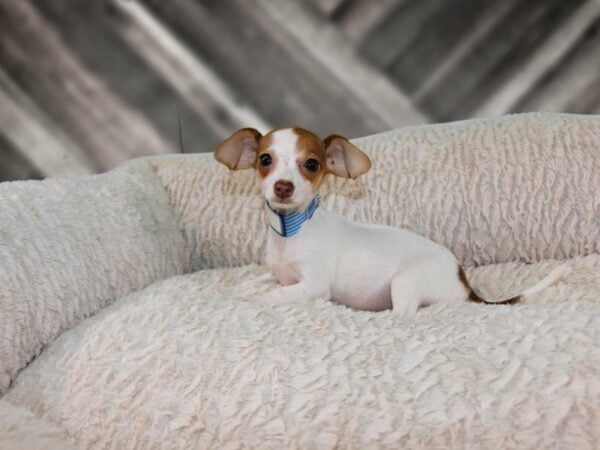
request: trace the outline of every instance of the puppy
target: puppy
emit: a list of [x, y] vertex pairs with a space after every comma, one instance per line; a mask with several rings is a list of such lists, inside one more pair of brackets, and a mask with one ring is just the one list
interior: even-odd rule
[[[259, 297], [268, 300], [327, 298], [356, 309], [376, 311], [392, 308], [396, 314], [405, 317], [414, 315], [419, 307], [439, 303], [457, 304], [464, 302], [493, 303], [482, 299], [470, 286], [463, 270], [452, 253], [444, 247], [426, 238], [408, 231], [387, 226], [356, 223], [319, 208], [318, 190], [324, 178], [329, 175], [354, 179], [366, 173], [372, 165], [368, 156], [342, 136], [332, 135], [323, 140], [311, 132], [300, 128], [276, 129], [263, 136], [256, 129], [246, 128], [234, 133], [217, 147], [214, 154], [215, 158], [231, 170], [255, 169], [261, 182], [269, 221], [266, 262], [271, 274], [283, 285]], [[563, 272], [561, 267], [519, 295], [493, 304], [514, 304], [555, 282]]]

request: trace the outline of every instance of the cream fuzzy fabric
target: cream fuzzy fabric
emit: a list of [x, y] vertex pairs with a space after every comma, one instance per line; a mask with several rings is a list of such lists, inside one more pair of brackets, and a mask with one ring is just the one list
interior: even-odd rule
[[[96, 228], [126, 246], [147, 220], [132, 221], [119, 235], [114, 214], [146, 216], [133, 205], [150, 203], [171, 218], [164, 230], [155, 234], [135, 253], [107, 252], [99, 266], [103, 270], [86, 272], [80, 289], [88, 294], [92, 286], [114, 286], [113, 270], [132, 274], [165, 261], [177, 261], [120, 291], [111, 291], [111, 299], [189, 266], [200, 272], [169, 278], [132, 293], [60, 335], [19, 376], [2, 400], [30, 412], [85, 448], [562, 448], [598, 448], [600, 437], [600, 116], [530, 114], [431, 126], [411, 127], [357, 140], [374, 161], [373, 171], [359, 181], [330, 180], [323, 189], [324, 207], [361, 221], [392, 224], [414, 230], [450, 247], [464, 265], [486, 265], [466, 270], [473, 286], [488, 298], [508, 297], [533, 284], [561, 263], [573, 268], [569, 277], [517, 306], [438, 305], [420, 310], [416, 318], [400, 320], [389, 311], [378, 313], [356, 311], [329, 302], [243, 303], [238, 297], [274, 287], [251, 281], [265, 269], [254, 265], [225, 269], [261, 260], [266, 230], [263, 204], [252, 172], [229, 173], [206, 155], [167, 156], [133, 161], [117, 171], [137, 174], [156, 189], [123, 209], [104, 209]], [[63, 280], [57, 262], [79, 266], [96, 244], [85, 239], [83, 253], [56, 259], [46, 279]], [[71, 199], [72, 189], [60, 197], [77, 224], [95, 211]], [[73, 232], [42, 240], [43, 225], [30, 227], [37, 246], [44, 249], [48, 242], [80, 242]], [[60, 309], [51, 319], [63, 327], [73, 316]], [[36, 262], [36, 274], [43, 270], [33, 250], [22, 259]], [[53, 185], [65, 182], [50, 180], [46, 185], [51, 206]], [[97, 187], [113, 188], [111, 173]], [[9, 195], [0, 200], [0, 210], [12, 200]], [[23, 224], [36, 216], [23, 213]], [[6, 246], [13, 255], [18, 244]], [[101, 177], [80, 179], [83, 184]], [[32, 288], [21, 282], [24, 293]]]
[[37, 417], [30, 411], [21, 407], [16, 407], [4, 401], [0, 400], [0, 449], [7, 450], [73, 450], [79, 447], [67, 440], [65, 434]]
[[[422, 309], [415, 319], [399, 319], [390, 311], [379, 313], [359, 312], [328, 302], [274, 304], [244, 303], [228, 299], [237, 294], [239, 284], [263, 272], [255, 266], [236, 269], [205, 271], [166, 280], [131, 295], [65, 333], [24, 371], [4, 399], [27, 408], [65, 431], [85, 448], [456, 448], [597, 448], [600, 438], [600, 255], [572, 259], [573, 278], [548, 289], [523, 306], [440, 305]], [[512, 263], [469, 270], [475, 286], [492, 295], [508, 296], [537, 281], [560, 263], [550, 261], [531, 265]], [[246, 293], [270, 288], [269, 284], [258, 286], [248, 283]]]
[[[551, 258], [560, 259], [600, 252], [600, 116], [585, 116], [537, 113], [443, 124], [408, 127], [355, 140], [356, 144], [368, 153], [374, 163], [371, 171], [355, 181], [329, 177], [322, 190], [322, 204], [326, 209], [362, 222], [387, 224], [414, 231], [450, 248], [464, 265], [479, 265], [520, 260], [530, 262]], [[255, 263], [261, 260], [266, 234], [263, 199], [253, 170], [230, 172], [210, 155], [159, 156], [150, 160], [168, 190], [169, 198], [191, 251], [193, 270]]]
[[7, 183], [0, 184], [0, 395], [5, 391], [16, 374], [24, 366], [63, 330], [122, 296], [163, 278], [184, 272], [187, 268], [188, 257], [182, 235], [178, 230], [163, 189], [146, 166], [141, 165], [93, 177]]

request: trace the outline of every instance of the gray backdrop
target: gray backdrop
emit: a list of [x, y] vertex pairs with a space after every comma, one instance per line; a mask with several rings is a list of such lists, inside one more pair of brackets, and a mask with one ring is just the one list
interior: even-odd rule
[[239, 127], [253, 126], [263, 130], [282, 125], [300, 125], [324, 136], [333, 132], [355, 137], [409, 124], [446, 121], [524, 111], [543, 110], [582, 113], [600, 113], [600, 0], [131, 0], [0, 0], [0, 180], [100, 172], [136, 156], [180, 151], [180, 132], [185, 152], [209, 152], [218, 141]]

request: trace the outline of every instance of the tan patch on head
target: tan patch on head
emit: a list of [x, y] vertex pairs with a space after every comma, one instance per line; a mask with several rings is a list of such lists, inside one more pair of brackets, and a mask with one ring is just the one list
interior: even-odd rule
[[[272, 135], [274, 130], [261, 137], [258, 143], [257, 156], [255, 166], [260, 177], [265, 178], [271, 171], [275, 167], [276, 157], [275, 153], [269, 151], [273, 140]], [[270, 155], [273, 161], [271, 165], [265, 167], [260, 165], [261, 155], [266, 154]]]
[[[317, 191], [326, 173], [326, 161], [323, 141], [313, 133], [307, 130], [295, 126], [292, 130], [298, 138], [297, 143], [297, 148], [299, 156], [297, 161], [299, 170], [303, 177], [309, 181], [313, 187], [313, 192]], [[309, 159], [315, 159], [318, 163], [318, 170], [314, 171], [309, 170], [304, 166]]]

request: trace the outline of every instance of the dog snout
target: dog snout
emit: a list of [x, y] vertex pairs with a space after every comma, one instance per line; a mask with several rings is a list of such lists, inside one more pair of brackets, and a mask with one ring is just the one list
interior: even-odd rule
[[292, 182], [285, 180], [278, 180], [274, 186], [274, 191], [276, 195], [282, 199], [285, 199], [291, 197], [294, 191], [294, 186]]

